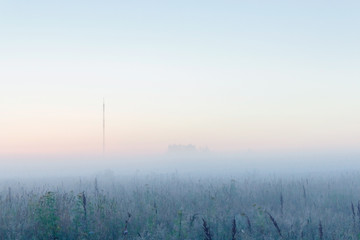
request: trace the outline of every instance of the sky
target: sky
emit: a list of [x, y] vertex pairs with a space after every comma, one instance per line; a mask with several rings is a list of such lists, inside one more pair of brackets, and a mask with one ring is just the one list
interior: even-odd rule
[[19, 1], [0, 1], [0, 155], [61, 154], [98, 154], [102, 152], [102, 104], [105, 97], [106, 109], [106, 152], [111, 153], [132, 155], [163, 154], [171, 144], [191, 144], [201, 147], [207, 147], [214, 152], [269, 151], [354, 151], [360, 148], [360, 60], [359, 1], [114, 1]]

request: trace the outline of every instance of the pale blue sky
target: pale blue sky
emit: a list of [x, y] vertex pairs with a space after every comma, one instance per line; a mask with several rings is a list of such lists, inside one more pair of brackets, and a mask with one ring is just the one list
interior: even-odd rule
[[[131, 1], [1, 1], [0, 6], [0, 106], [4, 115], [0, 121], [4, 129], [0, 142], [3, 152], [39, 152], [44, 143], [55, 142], [48, 147], [54, 151], [77, 151], [70, 140], [75, 138], [80, 151], [95, 151], [100, 148], [99, 108], [104, 95], [109, 107], [109, 149], [122, 152], [161, 152], [169, 144], [190, 143], [221, 151], [234, 151], [251, 148], [257, 149], [341, 148], [358, 148], [360, 140], [360, 96], [358, 92], [360, 88], [360, 30], [360, 1]], [[89, 140], [79, 144], [84, 137]]]

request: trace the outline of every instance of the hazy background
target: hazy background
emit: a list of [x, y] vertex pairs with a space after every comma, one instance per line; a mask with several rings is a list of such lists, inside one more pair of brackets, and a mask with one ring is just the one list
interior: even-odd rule
[[255, 168], [265, 163], [277, 167], [279, 161], [290, 166], [312, 166], [320, 161], [323, 167], [335, 161], [354, 166], [359, 155], [360, 139], [360, 67], [359, 1], [181, 1], [177, 2], [161, 1], [59, 1], [1, 1], [0, 6], [0, 160], [18, 171], [14, 164], [24, 167], [23, 162], [27, 164], [23, 171], [48, 166], [58, 170], [58, 165], [68, 169], [74, 168], [76, 161], [103, 165], [102, 148], [102, 101], [104, 96], [106, 104], [106, 158], [110, 167], [115, 163], [121, 168], [132, 165], [134, 170], [142, 166], [159, 167], [169, 163], [168, 144], [193, 144], [211, 151], [195, 158], [179, 155], [184, 159], [199, 166], [210, 159], [229, 160], [252, 163]]

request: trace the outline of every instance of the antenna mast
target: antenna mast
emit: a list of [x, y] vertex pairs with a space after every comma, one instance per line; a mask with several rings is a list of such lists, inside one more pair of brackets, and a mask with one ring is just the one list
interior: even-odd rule
[[105, 155], [105, 101], [103, 97], [103, 155]]

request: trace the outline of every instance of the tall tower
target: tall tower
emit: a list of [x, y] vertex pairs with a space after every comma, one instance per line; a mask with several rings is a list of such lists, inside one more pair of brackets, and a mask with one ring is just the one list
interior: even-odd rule
[[105, 101], [103, 97], [103, 155], [105, 155]]

